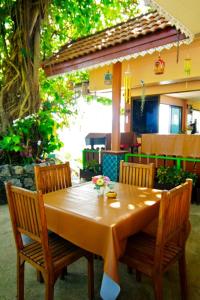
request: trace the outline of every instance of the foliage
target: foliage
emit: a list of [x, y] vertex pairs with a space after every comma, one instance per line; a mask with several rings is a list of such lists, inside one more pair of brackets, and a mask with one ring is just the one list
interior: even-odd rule
[[41, 81], [41, 93], [42, 103], [47, 103], [44, 105], [49, 105], [51, 109], [52, 112], [56, 113], [63, 125], [68, 125], [69, 117], [77, 113], [77, 103], [76, 98], [73, 91], [70, 87], [70, 81], [65, 77], [61, 76], [54, 78], [45, 78], [45, 77], [42, 71], [40, 75]]
[[[135, 14], [139, 12], [137, 5], [137, 1], [129, 0], [125, 1], [111, 0], [84, 0], [80, 1], [74, 0], [61, 1], [57, 0], [53, 0], [49, 7], [47, 19], [42, 28], [41, 35], [41, 50], [43, 60], [55, 53], [62, 45], [70, 41], [93, 33], [135, 16]], [[42, 77], [41, 86], [41, 92], [44, 92], [43, 88], [46, 86], [46, 79], [51, 91], [49, 95], [58, 97], [62, 94], [66, 94], [67, 90], [72, 82], [74, 86], [80, 84], [85, 81], [88, 81], [88, 72], [78, 72], [71, 74], [65, 74], [54, 79]], [[111, 105], [111, 100], [104, 97], [86, 96], [85, 99], [89, 102], [95, 100], [105, 105]], [[75, 102], [77, 98], [75, 94], [72, 101]], [[67, 103], [73, 98], [68, 98]], [[66, 116], [65, 121], [68, 120]], [[62, 84], [64, 82], [67, 84]], [[44, 98], [42, 94], [42, 99]]]
[[63, 1], [57, 0], [41, 0], [37, 1], [33, 0], [0, 0], [0, 97], [0, 128], [5, 131], [7, 126], [15, 119], [23, 117], [38, 111], [42, 99], [46, 100], [49, 95], [55, 99], [62, 102], [66, 100], [66, 106], [71, 106], [70, 101], [75, 102], [76, 98], [68, 93], [69, 88], [69, 84], [72, 80], [76, 82], [81, 82], [82, 78], [88, 77], [87, 73], [79, 73], [53, 79], [47, 79], [43, 76], [40, 77], [41, 83], [41, 99], [39, 93], [39, 80], [38, 71], [40, 67], [40, 56], [45, 59], [54, 53], [64, 44], [70, 41], [93, 33], [97, 31], [113, 25], [134, 16], [138, 11], [136, 3], [138, 1], [130, 0], [68, 0]]
[[5, 132], [7, 127], [11, 124], [13, 120], [32, 114], [38, 111], [40, 105], [39, 90], [39, 80], [38, 73], [40, 65], [40, 33], [41, 23], [44, 18], [48, 6], [49, 0], [41, 0], [37, 1], [33, 0], [7, 0], [9, 1], [1, 0], [0, 5], [0, 28], [1, 32], [0, 39], [0, 45], [3, 45], [0, 49], [1, 56], [0, 57], [0, 89], [0, 129]]
[[100, 169], [100, 166], [97, 160], [93, 159], [94, 160], [87, 161], [86, 165], [86, 169], [87, 169], [94, 172], [94, 173], [98, 173]]
[[136, 4], [139, 1], [131, 0], [67, 0], [63, 1], [57, 0], [52, 0], [49, 6], [47, 19], [42, 29], [42, 49], [43, 59], [45, 59], [60, 48], [60, 46], [72, 40], [91, 34], [125, 20], [131, 17], [134, 17], [139, 10]]
[[55, 120], [54, 111], [56, 105], [46, 101], [38, 112], [27, 117], [16, 120], [8, 130], [6, 134], [0, 137], [0, 152], [1, 150], [0, 161], [3, 163], [18, 163], [22, 164], [30, 162], [40, 161], [47, 158], [48, 154], [52, 153], [52, 152], [61, 148], [62, 144], [58, 137], [57, 132], [61, 125], [62, 124]]
[[[48, 8], [45, 6], [47, 12], [45, 20], [42, 24], [41, 31], [41, 49], [42, 59], [45, 59], [54, 53], [64, 44], [72, 40], [91, 34], [125, 20], [136, 15], [139, 11], [137, 5], [137, 1], [131, 0], [80, 0], [64, 0], [66, 1], [55, 0], [49, 1], [39, 0], [37, 5], [42, 9], [45, 3], [50, 2]], [[15, 9], [20, 9], [19, 0], [0, 0], [0, 71], [0, 89], [4, 82], [4, 72], [5, 62], [9, 57], [12, 46], [13, 34], [16, 33], [16, 25], [20, 24], [15, 23], [16, 13]], [[25, 48], [21, 47], [19, 50], [21, 58], [31, 54], [26, 52]], [[17, 13], [23, 13], [21, 6], [21, 11]], [[74, 77], [72, 74], [68, 77]], [[25, 30], [23, 33], [26, 34]], [[81, 77], [84, 76], [80, 74]]]
[[97, 103], [100, 103], [104, 105], [110, 105], [112, 104], [112, 100], [110, 98], [104, 97], [93, 95], [87, 95], [85, 98], [88, 103], [89, 103], [96, 100]]
[[193, 181], [193, 187], [196, 183], [198, 178], [197, 174], [191, 172], [185, 171], [182, 169], [177, 169], [175, 166], [171, 167], [166, 167], [162, 166], [157, 169], [157, 175], [158, 183], [173, 187], [177, 186], [182, 183], [186, 181], [187, 178], [191, 178]]

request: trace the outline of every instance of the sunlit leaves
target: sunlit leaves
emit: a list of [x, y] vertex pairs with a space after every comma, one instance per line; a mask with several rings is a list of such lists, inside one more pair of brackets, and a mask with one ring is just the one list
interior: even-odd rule
[[[45, 59], [57, 51], [64, 44], [72, 40], [91, 34], [125, 20], [135, 15], [137, 11], [137, 7], [134, 0], [50, 0], [46, 17], [41, 26], [41, 60]], [[11, 56], [17, 53], [16, 60], [16, 64], [20, 64], [20, 58], [24, 61], [31, 56], [35, 55], [34, 51], [26, 51], [26, 45], [34, 45], [35, 40], [27, 37], [26, 27], [16, 29], [18, 25], [16, 21], [16, 15], [23, 15], [26, 11], [22, 9], [22, 4], [27, 3], [31, 5], [40, 7], [47, 1], [41, 0], [36, 1], [14, 0], [0, 0], [0, 89], [4, 85], [7, 80], [2, 78], [8, 78], [4, 75], [8, 73], [8, 65], [12, 61]], [[76, 74], [47, 79], [42, 74], [40, 77], [40, 93], [42, 102], [48, 101], [51, 105], [52, 111], [61, 118], [61, 114], [67, 123], [68, 116], [76, 112], [76, 98], [71, 87], [75, 85], [88, 80], [88, 74], [83, 72]], [[28, 80], [30, 74], [24, 75], [20, 74], [20, 80], [14, 88], [20, 86], [20, 81]], [[26, 42], [23, 44], [22, 31], [24, 34]], [[30, 63], [35, 61], [33, 56]], [[106, 99], [103, 99], [104, 103], [108, 103]], [[30, 94], [34, 94], [34, 91], [30, 91]], [[35, 84], [30, 87], [34, 89]], [[28, 84], [24, 83], [24, 86], [28, 86]], [[15, 45], [16, 49], [11, 48]], [[15, 7], [18, 10], [16, 14]], [[19, 73], [22, 71], [19, 67]], [[42, 16], [44, 12], [40, 12]]]
[[[125, 20], [135, 15], [137, 11], [136, 1], [130, 0], [123, 1], [113, 0], [57, 0], [53, 0], [49, 8], [48, 21], [44, 24], [42, 32], [42, 45], [43, 59], [49, 57], [52, 53], [57, 51], [62, 45], [72, 40], [91, 34]], [[54, 79], [50, 79], [44, 80], [41, 84], [42, 98], [48, 97], [52, 96], [54, 100], [61, 101], [69, 99], [70, 94], [68, 87], [69, 87], [68, 83], [71, 82], [75, 85], [88, 80], [88, 74], [85, 72], [61, 76]], [[110, 104], [111, 100], [98, 97], [96, 100], [105, 104]], [[72, 110], [72, 105], [67, 104], [69, 115]], [[71, 104], [75, 104], [74, 97], [71, 97], [72, 100]], [[90, 101], [94, 98], [90, 96], [87, 100]]]
[[135, 15], [137, 11], [136, 1], [130, 0], [95, 0], [68, 0], [62, 1], [56, 0], [52, 0], [49, 10], [48, 21], [44, 25], [42, 33], [43, 39], [42, 43], [43, 57], [47, 57], [57, 50], [58, 50], [61, 45], [71, 40], [91, 34], [125, 20]]

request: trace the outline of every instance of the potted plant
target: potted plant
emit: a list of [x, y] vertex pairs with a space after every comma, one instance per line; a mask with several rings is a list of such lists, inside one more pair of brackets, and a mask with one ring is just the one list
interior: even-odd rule
[[196, 202], [197, 192], [195, 186], [198, 180], [198, 175], [194, 173], [186, 171], [185, 171], [182, 169], [177, 169], [175, 166], [171, 167], [166, 167], [162, 166], [157, 169], [157, 173], [156, 178], [155, 187], [159, 189], [164, 189], [168, 190], [173, 188], [185, 182], [187, 178], [191, 178], [193, 181], [192, 201], [192, 202]]
[[97, 160], [93, 159], [94, 160], [87, 161], [86, 166], [84, 169], [80, 169], [80, 178], [84, 178], [86, 181], [90, 181], [94, 176], [99, 175], [102, 173], [101, 170], [101, 166], [98, 162]]
[[185, 182], [187, 178], [191, 178], [193, 181], [193, 185], [194, 187], [196, 183], [198, 178], [197, 174], [191, 172], [185, 171], [182, 169], [177, 169], [175, 166], [171, 167], [164, 167], [162, 166], [157, 169], [157, 187], [164, 189], [170, 189], [181, 184]]

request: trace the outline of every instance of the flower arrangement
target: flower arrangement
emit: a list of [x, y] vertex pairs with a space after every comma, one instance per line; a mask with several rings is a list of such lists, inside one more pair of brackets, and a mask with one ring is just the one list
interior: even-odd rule
[[105, 187], [109, 184], [110, 180], [110, 178], [106, 176], [100, 175], [92, 177], [92, 183], [96, 184], [95, 185], [95, 189], [100, 190], [100, 188]]

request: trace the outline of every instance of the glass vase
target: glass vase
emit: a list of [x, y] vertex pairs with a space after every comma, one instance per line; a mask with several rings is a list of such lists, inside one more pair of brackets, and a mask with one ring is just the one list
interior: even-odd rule
[[101, 188], [100, 186], [97, 190], [97, 194], [99, 198], [100, 197], [104, 196], [105, 188], [103, 185]]

